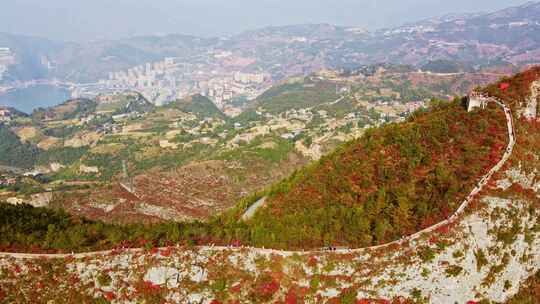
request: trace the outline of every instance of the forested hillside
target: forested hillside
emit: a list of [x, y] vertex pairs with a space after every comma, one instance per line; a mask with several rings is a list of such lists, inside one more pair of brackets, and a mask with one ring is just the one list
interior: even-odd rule
[[314, 247], [328, 245], [340, 245], [359, 247], [387, 242], [429, 226], [447, 217], [455, 210], [485, 172], [499, 160], [506, 145], [506, 131], [505, 120], [501, 110], [494, 106], [483, 112], [467, 113], [458, 101], [450, 103], [441, 103], [426, 112], [416, 114], [403, 124], [391, 124], [379, 129], [370, 130], [361, 139], [350, 142], [337, 151], [311, 166], [298, 172], [272, 189], [267, 205], [249, 223], [249, 239], [253, 244], [283, 248]]
[[174, 108], [188, 113], [192, 113], [196, 115], [201, 118], [211, 118], [211, 117], [224, 119], [226, 117], [216, 106], [211, 100], [206, 97], [199, 95], [195, 95], [179, 100], [175, 101], [166, 106], [169, 107]]
[[[478, 181], [500, 158], [506, 145], [506, 121], [501, 109], [493, 105], [485, 110], [467, 113], [459, 100], [437, 103], [428, 110], [418, 112], [405, 122], [369, 130], [362, 138], [349, 142], [334, 152], [272, 187], [267, 193], [256, 195], [239, 203], [238, 207], [205, 223], [164, 224], [151, 227], [126, 228], [79, 220], [62, 215], [59, 222], [51, 222], [61, 230], [48, 232], [39, 227], [32, 228], [38, 235], [32, 239], [3, 238], [0, 245], [11, 248], [32, 247], [59, 250], [93, 248], [108, 248], [124, 240], [135, 246], [142, 240], [157, 245], [173, 242], [188, 244], [201, 244], [208, 243], [225, 244], [235, 241], [255, 246], [293, 249], [340, 245], [354, 248], [382, 243], [397, 239], [443, 220], [453, 213]], [[237, 220], [247, 204], [262, 196], [268, 195], [266, 206], [257, 212], [253, 218], [246, 222]], [[26, 230], [19, 221], [14, 223], [13, 208], [8, 208], [4, 215], [4, 224], [14, 231]], [[45, 233], [57, 241], [45, 243], [41, 241]]]
[[0, 123], [0, 165], [10, 166], [24, 168], [31, 168], [34, 164], [39, 152], [37, 148], [27, 143], [23, 143], [8, 127]]
[[538, 66], [527, 70], [511, 77], [506, 77], [497, 82], [483, 88], [482, 91], [486, 94], [497, 97], [502, 100], [508, 101], [509, 104], [514, 107], [523, 106], [526, 100], [530, 95], [530, 87], [532, 82], [537, 81], [540, 77], [540, 66]]

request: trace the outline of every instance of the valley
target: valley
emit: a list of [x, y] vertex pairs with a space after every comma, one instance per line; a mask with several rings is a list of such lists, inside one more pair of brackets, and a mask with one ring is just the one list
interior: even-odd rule
[[[328, 71], [305, 77], [292, 78], [266, 92], [246, 107], [241, 115], [234, 117], [225, 116], [207, 97], [195, 96], [160, 106], [154, 106], [138, 93], [103, 95], [95, 99], [75, 99], [53, 108], [36, 110], [29, 116], [16, 112], [4, 114], [7, 128], [23, 148], [22, 157], [1, 160], [3, 165], [28, 167], [28, 176], [8, 185], [0, 196], [11, 201], [65, 208], [73, 213], [100, 220], [128, 222], [191, 219], [204, 219], [228, 209], [239, 199], [260, 190], [287, 176], [295, 170], [329, 153], [341, 143], [361, 136], [368, 128], [388, 122], [404, 120], [409, 113], [428, 105], [430, 98], [448, 98], [464, 77], [431, 78], [430, 83], [417, 79], [416, 73], [398, 72], [391, 66], [381, 67], [371, 77], [360, 74], [350, 76]], [[494, 76], [472, 77], [467, 89], [475, 84], [487, 83]], [[119, 185], [127, 183], [135, 190], [130, 193]], [[32, 176], [42, 176], [46, 182], [40, 181]], [[9, 189], [27, 189], [13, 193]]]

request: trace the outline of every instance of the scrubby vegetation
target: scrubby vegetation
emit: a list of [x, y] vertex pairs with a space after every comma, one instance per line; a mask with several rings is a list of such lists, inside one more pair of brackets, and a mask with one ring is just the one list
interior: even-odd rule
[[298, 109], [312, 107], [324, 103], [330, 102], [340, 97], [339, 96], [336, 91], [335, 85], [329, 82], [306, 80], [305, 81], [273, 87], [257, 98], [256, 103], [251, 107], [253, 108], [262, 107], [269, 112], [273, 114], [280, 113], [290, 109]]
[[420, 68], [424, 71], [428, 71], [436, 73], [457, 73], [461, 71], [462, 71], [462, 67], [458, 62], [449, 60], [433, 60], [435, 61], [430, 61]]
[[211, 100], [206, 97], [200, 95], [197, 95], [173, 102], [166, 107], [178, 109], [184, 112], [192, 113], [202, 118], [208, 118], [213, 117], [217, 118], [226, 119], [226, 117], [216, 106]]
[[95, 112], [97, 105], [95, 101], [87, 99], [73, 99], [65, 102], [56, 107], [52, 108], [44, 109], [40, 108], [33, 111], [32, 118], [36, 121], [40, 121], [46, 119], [51, 119], [64, 120], [71, 119], [79, 117], [83, 117], [90, 113]]
[[519, 292], [513, 297], [506, 302], [506, 304], [533, 304], [540, 303], [540, 272], [538, 272], [534, 275], [521, 287]]
[[483, 88], [481, 91], [491, 96], [495, 96], [502, 100], [504, 100], [514, 107], [516, 107], [524, 103], [527, 97], [530, 96], [530, 89], [531, 83], [540, 78], [540, 67], [535, 67], [510, 77], [504, 78], [500, 81]]

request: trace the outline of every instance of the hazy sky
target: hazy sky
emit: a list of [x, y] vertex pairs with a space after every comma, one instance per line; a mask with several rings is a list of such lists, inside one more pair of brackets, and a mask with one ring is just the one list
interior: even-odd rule
[[0, 31], [4, 32], [33, 35], [64, 40], [87, 40], [103, 38], [116, 38], [136, 35], [177, 33], [210, 36], [225, 35], [270, 25], [279, 25], [309, 23], [327, 23], [360, 26], [372, 29], [392, 26], [429, 17], [462, 12], [492, 11], [510, 6], [522, 4], [526, 2], [522, 0], [6, 0], [1, 4], [0, 15]]

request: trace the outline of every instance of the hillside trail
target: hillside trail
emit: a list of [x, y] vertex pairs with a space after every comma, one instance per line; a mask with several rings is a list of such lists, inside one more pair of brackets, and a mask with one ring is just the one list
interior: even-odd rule
[[[355, 249], [338, 249], [331, 252], [336, 253], [342, 253], [344, 254], [357, 253], [390, 247], [391, 246], [398, 245], [418, 239], [423, 235], [434, 231], [457, 220], [473, 200], [478, 193], [480, 193], [489, 182], [493, 175], [502, 168], [511, 156], [516, 142], [514, 126], [512, 113], [510, 108], [501, 101], [493, 97], [489, 97], [488, 102], [493, 102], [502, 108], [506, 117], [509, 141], [505, 152], [500, 161], [483, 176], [455, 213], [447, 219], [432, 226], [408, 236], [395, 241], [380, 245]], [[89, 257], [112, 255], [122, 253], [137, 253], [144, 252], [144, 248], [131, 248], [129, 249], [121, 249], [71, 254], [41, 254], [19, 253], [12, 253], [6, 252], [0, 253], [0, 258], [31, 259], [59, 259], [68, 258], [81, 259]], [[211, 246], [196, 246], [197, 249], [205, 251], [242, 250], [248, 249], [256, 251], [260, 253], [267, 253], [288, 256], [296, 254], [321, 254], [329, 252], [325, 249], [306, 251], [286, 251], [251, 247]], [[254, 213], [258, 207], [264, 204], [266, 196], [255, 203], [255, 208], [248, 208], [244, 216], [248, 217]], [[164, 250], [171, 247], [165, 247], [157, 249]]]

